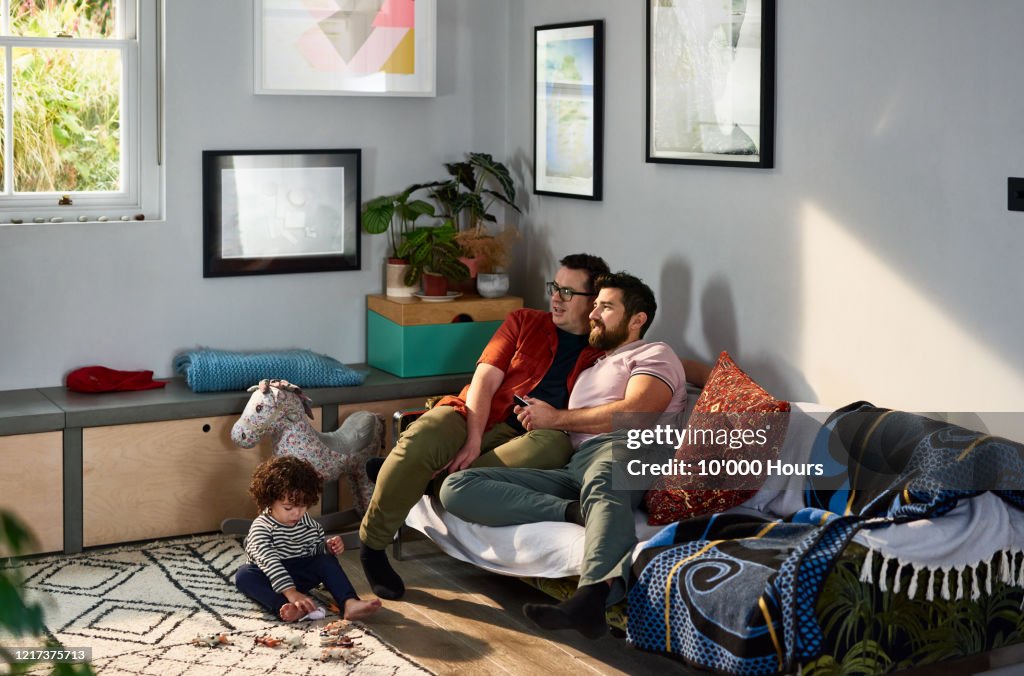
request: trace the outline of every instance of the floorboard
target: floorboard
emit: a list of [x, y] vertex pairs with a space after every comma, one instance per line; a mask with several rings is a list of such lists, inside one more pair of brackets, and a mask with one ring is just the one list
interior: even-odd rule
[[[489, 573], [447, 556], [428, 540], [421, 539], [403, 542], [403, 560], [392, 563], [406, 583], [407, 593], [401, 601], [385, 601], [383, 609], [367, 623], [396, 648], [439, 674], [628, 674], [697, 673], [676, 660], [632, 648], [622, 638], [587, 639], [573, 631], [548, 632], [535, 627], [522, 615], [521, 606], [528, 602], [550, 602], [550, 597], [516, 579]], [[342, 565], [361, 596], [372, 596], [361, 570], [357, 550], [341, 555]]]

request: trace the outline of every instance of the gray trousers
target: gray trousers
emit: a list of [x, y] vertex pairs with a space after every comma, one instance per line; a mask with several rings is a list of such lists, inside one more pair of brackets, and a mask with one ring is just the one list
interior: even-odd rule
[[[360, 540], [373, 549], [383, 549], [388, 545], [414, 505], [422, 498], [425, 490], [435, 481], [433, 475], [450, 461], [465, 443], [467, 434], [465, 418], [451, 406], [438, 406], [426, 412], [402, 434], [380, 470], [369, 505], [360, 525]], [[472, 467], [563, 467], [573, 452], [567, 435], [551, 430], [536, 430], [517, 436], [512, 427], [498, 422], [482, 439], [482, 452]]]
[[547, 521], [564, 522], [566, 506], [579, 499], [586, 524], [584, 554], [579, 587], [605, 581], [612, 582], [608, 605], [615, 603], [624, 598], [636, 538], [633, 512], [643, 499], [644, 491], [617, 490], [612, 487], [613, 463], [612, 451], [615, 444], [625, 444], [625, 433], [614, 432], [597, 436], [581, 444], [566, 466], [560, 469], [473, 468], [449, 475], [441, 486], [440, 499], [445, 509], [465, 520], [491, 526], [500, 526]]

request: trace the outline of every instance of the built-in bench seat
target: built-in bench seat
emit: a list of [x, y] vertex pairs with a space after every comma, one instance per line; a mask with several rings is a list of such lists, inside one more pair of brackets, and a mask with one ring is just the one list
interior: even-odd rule
[[[182, 378], [173, 378], [164, 389], [96, 394], [75, 393], [62, 387], [0, 391], [0, 507], [14, 512], [32, 528], [38, 540], [35, 552], [59, 551], [76, 552], [86, 547], [162, 537], [214, 531], [224, 518], [252, 516], [255, 511], [246, 492], [252, 468], [271, 453], [269, 439], [253, 449], [240, 449], [230, 441], [230, 428], [250, 398], [247, 392], [193, 393]], [[388, 418], [395, 410], [421, 405], [427, 397], [459, 391], [469, 380], [470, 374], [402, 378], [362, 365], [354, 365], [370, 372], [362, 386], [307, 389], [315, 410], [315, 427], [332, 431], [354, 410], [371, 410]], [[340, 510], [351, 504], [347, 484], [328, 484], [320, 509], [324, 514]]]

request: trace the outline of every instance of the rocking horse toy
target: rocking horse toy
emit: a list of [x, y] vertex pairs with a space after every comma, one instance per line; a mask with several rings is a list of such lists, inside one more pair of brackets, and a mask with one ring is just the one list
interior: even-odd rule
[[[299, 387], [284, 380], [262, 379], [258, 385], [248, 388], [252, 395], [240, 417], [232, 427], [231, 438], [235, 444], [244, 448], [254, 448], [269, 432], [273, 441], [273, 453], [278, 456], [289, 455], [309, 461], [325, 481], [335, 481], [344, 475], [351, 486], [356, 509], [316, 517], [326, 531], [338, 530], [355, 525], [368, 507], [374, 489], [365, 472], [366, 460], [377, 455], [382, 444], [383, 422], [374, 412], [358, 411], [348, 416], [338, 430], [328, 433], [317, 432], [310, 423], [313, 415], [310, 398]], [[222, 524], [222, 532], [239, 534], [247, 531], [251, 521], [244, 519], [227, 519]]]

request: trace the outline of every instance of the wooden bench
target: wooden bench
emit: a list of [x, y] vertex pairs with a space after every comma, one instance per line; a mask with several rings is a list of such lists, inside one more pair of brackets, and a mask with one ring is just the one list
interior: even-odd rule
[[[247, 392], [193, 393], [181, 378], [174, 378], [163, 389], [85, 395], [60, 387], [0, 392], [0, 507], [18, 515], [39, 539], [34, 553], [54, 551], [77, 552], [83, 548], [139, 540], [216, 531], [224, 518], [256, 515], [247, 488], [253, 467], [271, 454], [269, 439], [253, 449], [240, 449], [230, 441], [230, 429], [250, 397]], [[459, 391], [469, 380], [470, 374], [400, 378], [370, 367], [366, 383], [357, 387], [307, 389], [315, 410], [314, 425], [323, 430], [335, 430], [349, 413], [368, 409], [387, 418], [397, 409], [421, 406], [427, 397]], [[346, 481], [327, 484], [319, 510], [328, 514], [352, 505]], [[392, 447], [390, 432], [386, 448]]]

